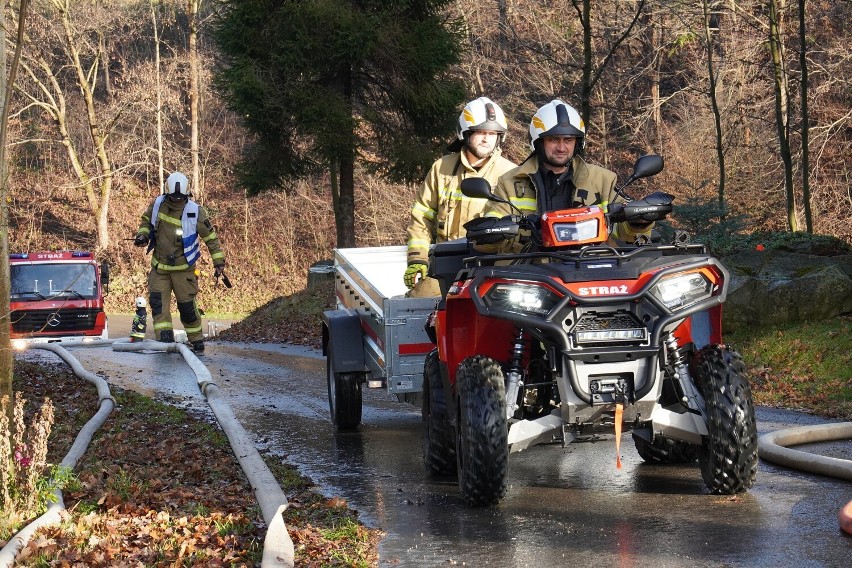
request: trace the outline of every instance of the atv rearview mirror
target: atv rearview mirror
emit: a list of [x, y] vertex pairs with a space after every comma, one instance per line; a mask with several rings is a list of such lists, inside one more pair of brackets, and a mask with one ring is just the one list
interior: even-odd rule
[[633, 172], [625, 185], [629, 184], [638, 179], [649, 177], [658, 174], [663, 170], [664, 162], [662, 157], [654, 154], [642, 156], [635, 163]]
[[635, 163], [633, 172], [623, 185], [615, 188], [616, 193], [628, 201], [632, 200], [629, 196], [623, 193], [623, 189], [638, 179], [652, 176], [662, 171], [664, 164], [663, 158], [660, 155], [651, 154], [640, 157]]
[[496, 196], [492, 192], [490, 184], [486, 179], [479, 177], [474, 177], [472, 178], [467, 178], [462, 180], [461, 185], [461, 190], [464, 195], [471, 198], [477, 198], [500, 202], [508, 202]]

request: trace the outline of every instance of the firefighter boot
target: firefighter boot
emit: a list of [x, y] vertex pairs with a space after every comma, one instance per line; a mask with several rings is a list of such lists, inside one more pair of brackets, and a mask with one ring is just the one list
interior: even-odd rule
[[159, 341], [166, 343], [172, 343], [175, 341], [174, 334], [174, 330], [161, 330], [159, 336]]
[[205, 348], [204, 341], [202, 340], [192, 341], [192, 348], [194, 352], [199, 354], [203, 353]]

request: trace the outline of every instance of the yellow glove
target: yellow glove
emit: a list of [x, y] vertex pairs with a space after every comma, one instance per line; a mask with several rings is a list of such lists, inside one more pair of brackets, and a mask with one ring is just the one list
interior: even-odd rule
[[404, 274], [404, 283], [409, 289], [414, 287], [418, 281], [426, 277], [427, 271], [427, 265], [421, 262], [412, 262], [408, 267]]

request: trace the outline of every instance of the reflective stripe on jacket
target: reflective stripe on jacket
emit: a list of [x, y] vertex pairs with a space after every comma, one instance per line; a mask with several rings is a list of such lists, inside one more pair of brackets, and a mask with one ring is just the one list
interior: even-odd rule
[[[185, 205], [181, 216], [182, 240], [184, 255], [189, 266], [194, 265], [200, 255], [200, 243], [197, 232], [197, 225], [199, 209], [199, 205], [190, 198]], [[159, 214], [160, 206], [167, 195], [161, 195], [154, 202], [152, 213], [152, 223], [155, 233], [159, 222]]]
[[[156, 239], [151, 261], [152, 266], [160, 270], [170, 272], [190, 269], [200, 255], [200, 242], [203, 241], [209, 250], [214, 266], [225, 265], [225, 259], [216, 234], [205, 208], [190, 200], [185, 203], [173, 203], [160, 195], [148, 208], [141, 218], [137, 234], [147, 235]], [[151, 228], [155, 229], [152, 236]]]
[[479, 170], [471, 166], [463, 150], [444, 156], [435, 162], [425, 180], [411, 209], [411, 218], [407, 229], [408, 263], [419, 262], [428, 263], [428, 252], [431, 244], [459, 238], [465, 236], [464, 224], [471, 219], [481, 216], [487, 201], [482, 199], [473, 199], [463, 196], [460, 189], [460, 182], [467, 177], [484, 177], [494, 188], [500, 176], [515, 167], [514, 163], [502, 157], [499, 147]]

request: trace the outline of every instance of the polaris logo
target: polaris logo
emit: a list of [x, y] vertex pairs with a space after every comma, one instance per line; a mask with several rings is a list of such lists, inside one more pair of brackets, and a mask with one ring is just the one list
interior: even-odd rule
[[487, 233], [501, 233], [510, 231], [514, 228], [512, 227], [499, 227], [495, 228], [488, 228], [484, 231]]
[[579, 288], [579, 295], [584, 296], [616, 295], [625, 295], [629, 293], [628, 289], [626, 285], [622, 285], [618, 286], [610, 286], [588, 287], [583, 287]]

